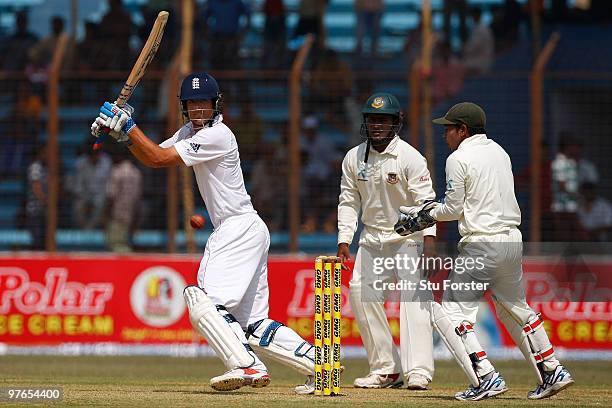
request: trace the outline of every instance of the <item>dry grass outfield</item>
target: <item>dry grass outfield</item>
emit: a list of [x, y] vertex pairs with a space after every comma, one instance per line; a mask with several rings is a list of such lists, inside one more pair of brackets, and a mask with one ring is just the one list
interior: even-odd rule
[[[438, 362], [435, 380], [429, 391], [416, 392], [405, 389], [391, 390], [360, 390], [349, 387], [353, 379], [367, 371], [365, 360], [347, 360], [341, 397], [327, 398], [294, 395], [291, 388], [304, 379], [292, 371], [271, 363], [272, 384], [263, 389], [244, 388], [235, 392], [217, 393], [208, 386], [208, 378], [224, 371], [222, 364], [214, 358], [203, 359], [156, 357], [63, 357], [41, 356], [1, 356], [0, 361], [0, 386], [63, 386], [65, 400], [52, 406], [167, 407], [238, 407], [242, 408], [261, 407], [311, 407], [315, 404], [352, 407], [373, 406], [445, 407], [466, 405], [453, 399], [452, 395], [467, 385], [464, 376], [452, 362]], [[509, 392], [497, 399], [479, 402], [477, 407], [576, 407], [598, 407], [609, 406], [612, 387], [612, 362], [567, 362], [568, 366], [578, 384], [549, 400], [532, 402], [525, 399], [527, 391], [533, 387], [534, 381], [524, 362], [498, 362], [497, 367], [503, 374], [510, 388]], [[13, 405], [23, 407], [28, 405], [21, 403]]]

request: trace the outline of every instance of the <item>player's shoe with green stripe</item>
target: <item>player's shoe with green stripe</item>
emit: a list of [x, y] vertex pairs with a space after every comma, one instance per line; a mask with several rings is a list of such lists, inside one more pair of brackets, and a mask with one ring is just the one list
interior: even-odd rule
[[544, 373], [543, 384], [537, 386], [534, 390], [529, 392], [528, 395], [528, 399], [541, 399], [551, 397], [564, 389], [572, 385], [574, 381], [567, 369], [565, 369], [562, 365], [558, 365], [555, 370], [549, 373]]

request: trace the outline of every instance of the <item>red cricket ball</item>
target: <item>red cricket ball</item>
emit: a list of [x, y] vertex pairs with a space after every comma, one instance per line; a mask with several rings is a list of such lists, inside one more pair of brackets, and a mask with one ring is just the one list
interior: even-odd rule
[[192, 228], [196, 229], [200, 229], [204, 227], [205, 223], [205, 218], [201, 215], [197, 214], [190, 217], [190, 224]]

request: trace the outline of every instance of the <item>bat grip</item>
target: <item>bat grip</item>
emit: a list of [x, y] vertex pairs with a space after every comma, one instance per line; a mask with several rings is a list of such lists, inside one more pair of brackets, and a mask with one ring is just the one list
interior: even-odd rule
[[103, 133], [97, 137], [93, 146], [92, 150], [97, 150], [101, 148], [110, 130], [110, 128], [103, 128]]

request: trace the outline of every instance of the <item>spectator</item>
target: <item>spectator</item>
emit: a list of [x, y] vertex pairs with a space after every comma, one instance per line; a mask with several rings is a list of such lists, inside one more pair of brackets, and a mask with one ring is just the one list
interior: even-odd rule
[[264, 47], [263, 64], [265, 68], [283, 68], [285, 65], [287, 33], [286, 26], [286, 11], [283, 0], [265, 0], [263, 8], [265, 17], [264, 34]]
[[72, 182], [72, 191], [74, 195], [74, 214], [77, 227], [87, 229], [92, 229], [101, 226], [103, 213], [106, 200], [106, 193], [105, 186], [112, 167], [112, 162], [108, 155], [100, 150], [92, 150], [88, 142], [83, 148], [84, 154], [82, 154], [75, 160], [74, 179]]
[[31, 237], [32, 242], [31, 249], [42, 250], [45, 248], [46, 227], [46, 216], [47, 190], [48, 186], [47, 181], [47, 150], [46, 146], [33, 148], [34, 156], [33, 160], [29, 165], [27, 169], [27, 179], [28, 185], [26, 195], [26, 207], [25, 211], [26, 217], [26, 225]]
[[586, 183], [598, 184], [599, 180], [599, 173], [594, 163], [588, 159], [584, 157], [582, 151], [583, 145], [582, 141], [576, 138], [572, 132], [565, 131], [559, 133], [559, 139], [564, 150], [570, 152], [571, 157], [575, 160], [577, 167], [578, 186], [579, 185]]
[[489, 26], [482, 21], [481, 17], [482, 13], [479, 8], [473, 8], [471, 14], [473, 22], [473, 26], [472, 31], [463, 49], [463, 64], [468, 75], [472, 74], [476, 75], [486, 73], [490, 70], [494, 59], [494, 39], [492, 31]]
[[450, 99], [457, 95], [463, 86], [464, 74], [464, 69], [463, 65], [459, 59], [452, 54], [450, 43], [446, 42], [438, 43], [437, 49], [434, 55], [432, 64], [433, 94], [434, 103], [436, 104], [445, 100]]
[[[313, 115], [309, 115], [304, 118], [302, 125], [303, 129], [302, 150], [305, 159], [302, 168], [302, 177], [306, 198], [302, 201], [310, 203], [310, 208], [305, 208], [306, 217], [302, 227], [303, 233], [312, 233], [319, 229], [319, 225], [327, 224], [327, 217], [332, 213], [337, 202], [337, 194], [332, 194], [329, 188], [340, 184], [333, 184], [336, 180], [334, 170], [338, 169], [337, 163], [341, 162], [342, 158], [335, 149], [334, 145], [325, 137], [319, 133], [319, 119]], [[321, 217], [326, 217], [322, 221]]]
[[315, 48], [323, 48], [325, 43], [324, 36], [323, 18], [326, 8], [327, 0], [300, 0], [298, 10], [299, 19], [292, 37], [295, 38], [308, 34], [312, 34], [315, 38]]
[[100, 28], [95, 22], [87, 21], [85, 23], [85, 34], [83, 40], [78, 43], [76, 47], [76, 52], [78, 56], [75, 68], [78, 70], [95, 70], [100, 69], [99, 63], [102, 58], [104, 50], [104, 39], [100, 37]]
[[493, 15], [492, 31], [493, 31], [495, 39], [495, 51], [498, 53], [506, 50], [514, 46], [518, 40], [520, 24], [523, 19], [523, 12], [519, 3], [515, 0], [505, 0], [503, 7], [495, 9]]
[[32, 146], [36, 145], [41, 126], [40, 117], [43, 109], [42, 102], [39, 96], [34, 94], [31, 83], [28, 80], [18, 81], [17, 90], [17, 99], [12, 108], [11, 113], [8, 119], [8, 134], [3, 138], [0, 147], [0, 174], [11, 177], [19, 175], [26, 166], [26, 156]]
[[286, 185], [285, 168], [284, 163], [280, 163], [276, 160], [275, 155], [274, 146], [267, 143], [262, 143], [257, 146], [258, 150], [257, 158], [254, 163], [251, 171], [250, 182], [250, 192], [252, 196], [253, 202], [256, 207], [259, 214], [266, 223], [271, 231], [279, 231], [282, 227], [283, 219], [285, 215], [286, 195], [285, 187]]
[[108, 249], [113, 252], [131, 252], [131, 238], [135, 229], [143, 188], [143, 177], [141, 172], [132, 161], [126, 149], [119, 147], [113, 155], [113, 164], [106, 187], [110, 217], [107, 224], [106, 235]]
[[[28, 52], [29, 62], [26, 71], [31, 81], [34, 85], [45, 85], [48, 77], [48, 71], [57, 45], [60, 37], [64, 30], [64, 19], [60, 16], [55, 16], [51, 18], [51, 34], [34, 45]], [[62, 69], [72, 67], [73, 46], [69, 39], [66, 47], [62, 64]]]
[[407, 65], [410, 69], [413, 65], [413, 63], [421, 58], [422, 50], [422, 23], [423, 22], [419, 21], [418, 25], [414, 28], [409, 31], [406, 38], [403, 48], [404, 54], [406, 57]]
[[589, 241], [595, 241], [606, 242], [610, 241], [610, 233], [612, 230], [612, 204], [606, 199], [597, 194], [597, 186], [592, 183], [585, 183], [580, 185], [580, 191], [581, 199], [578, 213], [581, 226], [585, 231]]
[[353, 74], [349, 65], [342, 60], [334, 50], [327, 49], [322, 52], [322, 56], [316, 64], [312, 73], [311, 80], [312, 104], [319, 109], [325, 109], [327, 122], [346, 132], [350, 131], [350, 126], [347, 122], [346, 99], [352, 97], [353, 85]]
[[[240, 61], [239, 52], [242, 39], [248, 30], [250, 25], [250, 11], [248, 6], [241, 0], [209, 0], [202, 19], [205, 27], [208, 27], [208, 36], [210, 47], [210, 52], [211, 66], [215, 69], [230, 69], [235, 70], [240, 69]], [[244, 23], [241, 24], [241, 20], [244, 16]]]
[[[552, 199], [552, 179], [551, 170], [552, 162], [546, 152], [550, 151], [548, 144], [544, 139], [542, 147], [542, 151], [546, 153], [542, 158], [540, 172], [540, 187], [541, 239], [544, 242], [548, 242], [553, 241], [554, 233], [553, 219], [551, 211]], [[517, 191], [530, 192], [530, 184], [532, 177], [532, 173], [531, 164], [529, 164], [515, 174], [515, 186]]]
[[16, 26], [15, 31], [12, 35], [5, 39], [0, 47], [0, 70], [13, 71], [23, 71], [26, 67], [28, 60], [28, 55], [29, 49], [37, 43], [38, 37], [28, 30], [28, 16], [26, 11], [21, 11], [15, 14], [16, 20]]
[[578, 195], [579, 177], [577, 161], [578, 153], [578, 144], [571, 139], [565, 138], [560, 141], [560, 149], [551, 165], [552, 177], [552, 207], [554, 230], [554, 240], [567, 242], [577, 240], [581, 235], [582, 230], [580, 229], [576, 213], [578, 209]]
[[257, 115], [250, 100], [246, 98], [240, 100], [241, 115], [231, 121], [232, 128], [239, 137], [238, 142], [240, 149], [241, 159], [252, 164], [258, 155], [259, 146], [262, 142], [264, 131], [264, 123], [260, 116]]
[[378, 44], [380, 33], [381, 23], [381, 19], [384, 8], [384, 0], [355, 0], [354, 5], [357, 18], [356, 46], [355, 51], [356, 55], [361, 55], [363, 51], [363, 45], [364, 35], [367, 31], [370, 41], [370, 54], [375, 57], [378, 53]]
[[445, 41], [452, 42], [453, 37], [452, 26], [453, 14], [457, 13], [459, 21], [459, 37], [463, 45], [467, 38], [467, 27], [466, 23], [467, 5], [467, 0], [444, 0], [443, 10], [444, 20], [444, 31]]
[[109, 10], [102, 18], [99, 24], [99, 35], [103, 42], [103, 57], [96, 61], [100, 64], [99, 69], [114, 69], [125, 70], [130, 68], [132, 63], [129, 40], [134, 28], [130, 15], [123, 7], [122, 0], [108, 0]]

